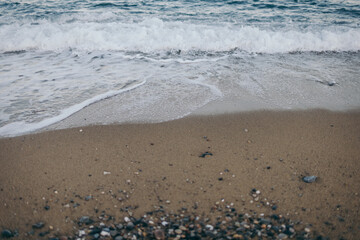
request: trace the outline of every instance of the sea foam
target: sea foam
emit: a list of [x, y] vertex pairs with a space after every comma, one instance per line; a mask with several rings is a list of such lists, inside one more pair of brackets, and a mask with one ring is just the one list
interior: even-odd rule
[[210, 25], [176, 21], [166, 21], [156, 18], [152, 18], [137, 22], [78, 22], [62, 23], [45, 20], [38, 24], [28, 23], [15, 23], [0, 27], [0, 52], [24, 50], [62, 51], [69, 48], [84, 51], [102, 50], [107, 51], [136, 51], [148, 53], [162, 51], [167, 51], [175, 49], [183, 51], [230, 51], [235, 49], [251, 53], [279, 53], [313, 51], [317, 52], [328, 51], [360, 51], [360, 29], [349, 28], [345, 29], [326, 28], [303, 30], [275, 30], [263, 29], [253, 26], [241, 26], [232, 24]]

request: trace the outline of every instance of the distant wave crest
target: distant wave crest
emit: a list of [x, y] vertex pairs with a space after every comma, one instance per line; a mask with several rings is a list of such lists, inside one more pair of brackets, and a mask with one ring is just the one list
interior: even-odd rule
[[329, 51], [360, 51], [360, 29], [350, 28], [346, 30], [324, 29], [307, 31], [291, 30], [264, 30], [253, 26], [217, 25], [204, 25], [181, 22], [167, 22], [156, 18], [152, 18], [140, 22], [132, 23], [110, 22], [101, 23], [95, 22], [72, 22], [68, 23], [44, 22], [37, 24], [14, 24], [2, 26], [0, 30], [0, 51], [5, 52], [23, 50], [40, 50], [61, 51], [69, 48], [84, 51], [102, 50], [151, 52], [166, 51], [176, 49], [184, 51], [230, 51], [236, 49], [252, 53], [278, 53], [312, 51], [318, 52]]

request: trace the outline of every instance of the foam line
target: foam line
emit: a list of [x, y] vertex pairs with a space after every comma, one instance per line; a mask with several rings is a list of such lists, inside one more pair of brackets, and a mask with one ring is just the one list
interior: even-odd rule
[[360, 29], [348, 28], [324, 28], [303, 30], [263, 29], [252, 26], [240, 26], [228, 24], [222, 25], [199, 24], [176, 21], [168, 22], [155, 18], [151, 18], [140, 22], [125, 23], [121, 22], [83, 22], [61, 23], [45, 21], [38, 25], [24, 24], [15, 24], [5, 25], [0, 28], [0, 52], [8, 51], [29, 50], [62, 51], [70, 48], [82, 51], [137, 51], [145, 53], [174, 50], [189, 51], [230, 51], [237, 49], [252, 53], [284, 53], [298, 51], [313, 51], [317, 52], [328, 51], [360, 51]]
[[94, 103], [102, 100], [136, 88], [146, 83], [146, 81], [141, 82], [125, 89], [114, 91], [109, 91], [105, 93], [101, 94], [65, 109], [61, 111], [59, 115], [49, 118], [47, 118], [39, 122], [33, 123], [28, 123], [24, 121], [18, 122], [14, 122], [6, 125], [0, 128], [0, 136], [15, 136], [30, 132], [35, 131], [60, 121], [68, 117], [86, 107]]

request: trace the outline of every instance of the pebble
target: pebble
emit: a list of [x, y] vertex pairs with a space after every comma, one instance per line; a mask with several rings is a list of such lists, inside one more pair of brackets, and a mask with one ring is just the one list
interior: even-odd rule
[[86, 234], [87, 233], [83, 230], [79, 230], [78, 236], [81, 237], [85, 236]]
[[165, 234], [163, 230], [161, 229], [157, 229], [154, 231], [154, 235], [157, 240], [161, 240], [165, 239]]
[[317, 177], [318, 176], [304, 176], [302, 180], [306, 183], [311, 183], [316, 181]]
[[132, 230], [134, 228], [134, 224], [132, 222], [128, 222], [127, 227], [125, 227], [129, 230]]
[[35, 229], [39, 229], [43, 228], [45, 224], [43, 222], [39, 222], [37, 223], [32, 225], [33, 228]]
[[103, 174], [106, 175], [110, 175], [112, 173], [110, 172], [104, 171]]
[[86, 195], [85, 200], [88, 201], [93, 198], [92, 197], [91, 195], [90, 195], [88, 196], [87, 197]]
[[202, 154], [198, 157], [205, 158], [206, 156], [210, 156], [214, 155], [210, 152], [206, 152]]
[[205, 228], [211, 231], [215, 228], [213, 226], [208, 224], [209, 225], [204, 226], [207, 227]]
[[[82, 225], [81, 229], [76, 236], [69, 236], [65, 239], [113, 239], [117, 240], [130, 239], [156, 239], [160, 240], [167, 239], [289, 239], [314, 239], [309, 228], [304, 226], [301, 228], [302, 223], [298, 222], [294, 224], [291, 220], [283, 216], [274, 214], [270, 215], [255, 212], [247, 213], [238, 213], [234, 207], [234, 204], [227, 204], [224, 198], [211, 208], [216, 211], [216, 220], [214, 223], [212, 218], [196, 216], [192, 214], [184, 207], [177, 212], [167, 212], [163, 206], [158, 206], [152, 211], [148, 212], [140, 218], [136, 219], [132, 217], [125, 217], [118, 222], [103, 212], [97, 216], [91, 216], [95, 219], [99, 219], [103, 222], [97, 221], [92, 221], [89, 216], [84, 216], [79, 219], [79, 225], [89, 223], [94, 224], [88, 226]], [[133, 210], [130, 205], [123, 209], [128, 213]], [[250, 193], [259, 196], [259, 191], [255, 189]], [[305, 229], [296, 233], [296, 229]], [[49, 239], [56, 238], [50, 235]]]
[[86, 216], [82, 216], [79, 220], [80, 225], [83, 224], [89, 225], [93, 223], [93, 221], [90, 217]]
[[278, 236], [278, 239], [287, 239], [288, 237], [286, 234], [282, 233], [281, 232]]
[[100, 235], [104, 237], [110, 236], [110, 233], [106, 231], [102, 230], [104, 231], [101, 231]]
[[12, 232], [10, 230], [6, 229], [4, 229], [1, 234], [2, 238], [10, 238], [14, 236]]

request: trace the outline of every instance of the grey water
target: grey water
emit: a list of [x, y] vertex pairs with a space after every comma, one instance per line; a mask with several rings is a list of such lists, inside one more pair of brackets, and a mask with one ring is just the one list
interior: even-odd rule
[[[360, 1], [325, 0], [321, 1], [304, 0], [282, 1], [278, 0], [226, 1], [179, 1], [64, 1], [26, 0], [0, 2], [0, 136], [11, 136], [38, 130], [72, 116], [75, 122], [63, 125], [64, 127], [84, 124], [141, 121], [159, 122], [183, 117], [196, 112], [235, 111], [258, 109], [301, 109], [322, 108], [334, 110], [359, 109], [360, 102]], [[86, 123], [79, 119], [88, 118]]]

